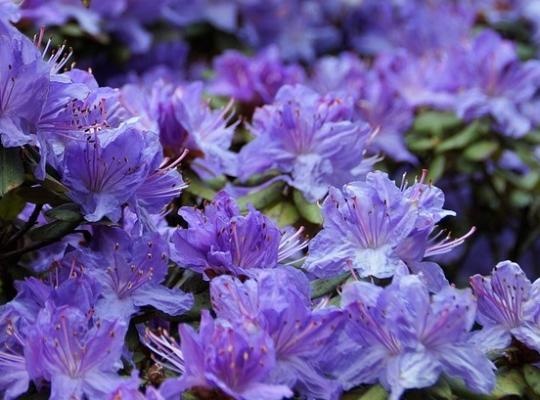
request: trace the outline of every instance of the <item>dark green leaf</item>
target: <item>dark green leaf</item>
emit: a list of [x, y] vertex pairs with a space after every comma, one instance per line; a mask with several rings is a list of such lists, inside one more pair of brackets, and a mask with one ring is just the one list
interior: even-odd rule
[[280, 182], [276, 182], [268, 187], [245, 196], [238, 199], [237, 203], [241, 209], [246, 210], [248, 204], [252, 204], [256, 209], [262, 209], [267, 207], [277, 202], [281, 199], [284, 183]]
[[498, 148], [498, 143], [493, 141], [481, 141], [476, 143], [465, 149], [464, 154], [465, 158], [474, 161], [481, 161], [486, 159], [490, 157]]
[[191, 310], [190, 310], [179, 317], [179, 320], [184, 321], [198, 321], [201, 315], [201, 311], [207, 309], [211, 309], [211, 303], [210, 296], [208, 290], [200, 293], [194, 294], [194, 304]]
[[492, 394], [495, 399], [501, 399], [507, 396], [523, 396], [527, 387], [527, 385], [520, 371], [516, 370], [509, 370], [505, 371], [498, 375], [496, 387]]
[[67, 203], [54, 208], [46, 212], [46, 216], [54, 219], [69, 222], [77, 222], [81, 221], [83, 217], [80, 212], [80, 209], [78, 205], [74, 203]]
[[469, 125], [463, 130], [438, 144], [436, 148], [437, 152], [445, 152], [451, 150], [464, 148], [466, 146], [476, 140], [481, 133], [480, 126], [480, 121], [475, 121]]
[[68, 192], [68, 189], [59, 181], [53, 177], [49, 175], [48, 174], [43, 182], [43, 186], [49, 190], [59, 195], [60, 195], [64, 194]]
[[327, 279], [317, 279], [311, 282], [311, 294], [312, 300], [326, 295], [331, 293], [348, 279], [349, 275], [347, 272], [335, 278]]
[[425, 391], [429, 396], [430, 398], [434, 398], [438, 400], [452, 400], [457, 399], [452, 392], [452, 390], [447, 380], [441, 378], [435, 386], [431, 387]]
[[72, 232], [82, 221], [82, 219], [78, 221], [62, 221], [58, 220], [31, 230], [29, 234], [30, 238], [35, 241], [45, 241], [50, 240], [59, 239], [68, 234]]
[[296, 207], [292, 204], [286, 201], [283, 201], [263, 210], [266, 215], [275, 221], [281, 227], [289, 226], [295, 223], [300, 217]]
[[434, 182], [441, 178], [444, 172], [446, 161], [444, 156], [440, 155], [436, 157], [435, 157], [431, 163], [429, 167], [428, 179]]
[[368, 391], [358, 398], [358, 400], [385, 400], [388, 398], [388, 394], [384, 388], [379, 385], [373, 385]]
[[190, 193], [201, 198], [209, 201], [213, 200], [217, 192], [212, 187], [201, 180], [194, 174], [187, 174], [188, 187], [185, 190]]
[[520, 190], [515, 190], [511, 192], [510, 196], [510, 200], [513, 206], [517, 208], [522, 208], [528, 206], [534, 199], [534, 197], [532, 193]]
[[11, 221], [15, 220], [18, 215], [24, 208], [27, 202], [18, 195], [17, 191], [10, 191], [4, 196], [0, 198], [0, 220], [7, 221]]
[[523, 368], [523, 375], [526, 382], [535, 394], [540, 395], [540, 369], [530, 365], [525, 365]]
[[301, 192], [295, 190], [293, 193], [293, 199], [297, 209], [301, 216], [307, 221], [318, 225], [322, 224], [323, 220], [320, 206], [317, 204], [311, 203], [306, 200]]
[[462, 122], [455, 114], [446, 112], [432, 111], [428, 111], [420, 113], [416, 118], [412, 129], [416, 131], [436, 134], [434, 135], [439, 135], [450, 129], [457, 128]]
[[408, 140], [408, 146], [411, 150], [415, 152], [419, 152], [429, 150], [434, 148], [438, 143], [438, 139], [434, 138], [418, 138], [414, 137], [416, 138], [410, 138], [410, 140]]
[[24, 169], [22, 161], [20, 157], [19, 150], [15, 148], [9, 148], [7, 149], [0, 146], [0, 197], [4, 195], [11, 190], [21, 185], [24, 181]]
[[29, 202], [36, 204], [49, 204], [53, 206], [59, 205], [64, 203], [69, 200], [65, 195], [59, 194], [52, 191], [42, 186], [34, 186], [30, 187], [22, 186], [17, 189], [17, 194], [22, 198]]

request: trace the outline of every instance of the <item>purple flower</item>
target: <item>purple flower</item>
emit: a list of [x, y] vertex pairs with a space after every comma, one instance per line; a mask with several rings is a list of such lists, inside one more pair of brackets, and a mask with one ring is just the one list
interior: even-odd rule
[[100, 33], [99, 16], [94, 12], [84, 7], [81, 1], [77, 0], [25, 0], [21, 6], [21, 13], [22, 19], [27, 19], [32, 21], [37, 26], [61, 26], [67, 23], [71, 19], [75, 19], [81, 28], [87, 32], [94, 35]]
[[192, 296], [177, 289], [171, 289], [161, 284], [164, 280], [168, 270], [168, 250], [167, 243], [163, 241], [158, 233], [149, 233], [139, 237], [131, 237], [121, 229], [114, 228], [96, 230], [96, 251], [88, 254], [86, 265], [94, 267], [88, 270], [88, 274], [95, 277], [101, 286], [101, 298], [96, 305], [97, 315], [102, 318], [128, 318], [143, 306], [149, 305], [170, 315], [178, 315], [190, 309], [193, 304]]
[[527, 108], [527, 104], [534, 100], [540, 83], [540, 63], [536, 60], [525, 62], [519, 60], [514, 47], [512, 43], [503, 39], [494, 32], [485, 30], [475, 38], [473, 42], [464, 51], [462, 68], [468, 72], [468, 83], [461, 91], [456, 100], [456, 110], [459, 116], [468, 120], [488, 115], [494, 119], [496, 126], [503, 134], [514, 137], [522, 137], [532, 129], [538, 122], [536, 112]]
[[321, 59], [315, 64], [312, 79], [310, 84], [323, 93], [336, 92], [343, 93], [354, 98], [356, 117], [367, 121], [375, 133], [370, 145], [372, 149], [380, 151], [396, 160], [415, 162], [415, 158], [406, 148], [404, 137], [412, 122], [413, 118], [412, 108], [403, 100], [398, 91], [399, 86], [395, 87], [386, 78], [377, 67], [369, 70], [359, 57], [351, 53], [344, 53], [337, 57], [328, 56]]
[[0, 140], [3, 147], [14, 147], [36, 143], [36, 126], [42, 111], [49, 89], [50, 72], [49, 65], [43, 61], [40, 53], [31, 41], [15, 30], [6, 33], [0, 32]]
[[151, 132], [143, 132], [128, 123], [113, 129], [108, 129], [77, 139], [72, 140], [67, 144], [64, 155], [62, 180], [69, 190], [68, 195], [82, 207], [87, 221], [97, 221], [105, 216], [116, 221], [120, 216], [122, 206], [128, 203], [144, 217], [144, 212], [157, 213], [186, 187], [175, 168], [178, 162], [171, 162], [163, 159], [161, 146], [156, 135]]
[[420, 107], [425, 106], [445, 110], [449, 110], [456, 106], [456, 94], [460, 88], [467, 84], [468, 78], [464, 72], [463, 65], [457, 61], [452, 48], [437, 53], [420, 56], [404, 50], [389, 54], [380, 55], [377, 59], [374, 68], [377, 72], [399, 95], [410, 107]]
[[212, 92], [218, 95], [231, 97], [239, 101], [252, 104], [270, 104], [278, 91], [283, 85], [301, 83], [304, 79], [304, 73], [302, 68], [297, 64], [286, 65], [282, 62], [277, 48], [272, 46], [261, 51], [253, 57], [248, 57], [235, 50], [228, 50], [214, 60], [213, 65], [216, 76], [212, 82], [210, 88]]
[[447, 238], [437, 242], [440, 233], [433, 235], [437, 224], [443, 217], [455, 214], [442, 208], [444, 203], [444, 195], [440, 189], [423, 183], [423, 179], [408, 188], [404, 185], [400, 188], [383, 173], [378, 171], [368, 174], [365, 182], [354, 182], [344, 186], [342, 191], [332, 188], [329, 196], [323, 204], [324, 229], [310, 242], [310, 251], [304, 267], [310, 272], [320, 277], [327, 277], [336, 275], [344, 270], [357, 271], [361, 277], [374, 276], [378, 278], [387, 278], [392, 276], [404, 267], [408, 267], [413, 273], [421, 273], [433, 291], [445, 286], [447, 282], [441, 269], [436, 263], [423, 260], [427, 257], [448, 252], [462, 243], [469, 234], [454, 240]]
[[470, 331], [474, 323], [476, 304], [469, 290], [460, 291], [449, 286], [431, 297], [428, 289], [418, 277], [411, 275], [396, 278], [392, 284], [384, 289], [365, 282], [354, 282], [344, 287], [341, 304], [349, 313], [350, 321], [347, 327], [349, 336], [356, 344], [356, 350], [342, 354], [348, 361], [334, 372], [346, 390], [361, 383], [373, 383], [378, 381], [391, 392], [390, 399], [398, 399], [406, 389], [427, 387], [435, 384], [441, 373], [463, 380], [467, 387], [476, 392], [490, 393], [495, 385], [494, 366], [478, 348], [468, 341]]
[[121, 95], [123, 105], [132, 116], [142, 116], [142, 123], [145, 128], [159, 132], [161, 142], [166, 154], [176, 157], [182, 154], [187, 149], [193, 157], [192, 168], [201, 176], [207, 178], [214, 178], [225, 173], [235, 175], [236, 159], [235, 154], [229, 151], [234, 131], [235, 124], [230, 124], [230, 105], [222, 109], [212, 110], [207, 102], [203, 98], [203, 86], [201, 82], [197, 82], [184, 86], [174, 86], [158, 80], [153, 86], [142, 88], [138, 85], [125, 85]]
[[301, 231], [284, 234], [270, 219], [254, 209], [250, 209], [247, 215], [243, 216], [231, 197], [224, 192], [220, 192], [216, 197], [213, 202], [207, 205], [204, 211], [188, 207], [183, 207], [178, 214], [188, 222], [188, 229], [178, 229], [172, 236], [171, 240], [173, 248], [171, 258], [181, 266], [191, 269], [203, 274], [208, 279], [220, 274], [231, 274], [237, 276], [250, 276], [259, 269], [274, 268], [294, 255], [305, 247], [306, 243], [299, 238]]
[[9, 308], [13, 310], [22, 318], [31, 323], [35, 321], [40, 311], [44, 308], [46, 303], [53, 303], [56, 307], [65, 306], [75, 307], [85, 314], [92, 315], [94, 311], [94, 307], [100, 293], [99, 283], [90, 277], [81, 261], [81, 254], [78, 250], [67, 252], [62, 258], [49, 265], [47, 273], [40, 279], [29, 277], [22, 281], [16, 281], [15, 286], [17, 293], [16, 297], [8, 303]]
[[365, 159], [364, 154], [370, 131], [367, 123], [353, 119], [352, 99], [331, 95], [321, 96], [307, 87], [297, 86], [282, 86], [276, 97], [274, 104], [260, 108], [255, 112], [251, 131], [256, 138], [242, 149], [239, 156], [239, 164], [243, 166], [238, 171], [239, 178], [244, 181], [253, 175], [275, 170], [279, 171], [293, 186], [302, 192], [308, 200], [313, 202], [321, 199], [332, 185], [343, 185], [357, 177], [361, 177], [372, 168], [375, 158]]
[[120, 125], [123, 115], [119, 115], [121, 111], [118, 102], [118, 91], [108, 87], [99, 87], [93, 76], [85, 71], [73, 70], [64, 75], [70, 81], [57, 89], [64, 92], [60, 103], [57, 99], [48, 99], [39, 121], [38, 132], [49, 145], [58, 163], [62, 160], [65, 146], [72, 140], [80, 140], [88, 137], [107, 128], [115, 128]]
[[[90, 221], [96, 221], [106, 216], [116, 221], [120, 216], [120, 209], [133, 195], [148, 173], [148, 165], [147, 148], [151, 146], [150, 136], [128, 125], [116, 129], [104, 131], [90, 136], [85, 139], [71, 141], [65, 149], [64, 160], [63, 182], [69, 189], [69, 196], [76, 202], [82, 206], [86, 219]], [[158, 146], [157, 140], [152, 145]]]
[[26, 360], [24, 352], [25, 351], [26, 341], [24, 335], [20, 332], [25, 332], [31, 325], [23, 318], [9, 304], [3, 306], [0, 312], [0, 392], [5, 400], [17, 399], [28, 390], [31, 377], [28, 371]]
[[269, 383], [269, 375], [275, 365], [275, 352], [272, 341], [265, 332], [253, 330], [247, 331], [240, 327], [236, 327], [224, 320], [220, 319], [213, 320], [208, 311], [203, 311], [200, 324], [199, 333], [195, 332], [191, 326], [183, 324], [179, 327], [180, 339], [180, 345], [172, 343], [183, 357], [185, 364], [183, 374], [177, 381], [178, 390], [194, 389], [203, 392], [220, 392], [236, 400], [280, 400], [293, 394], [287, 386]]
[[490, 277], [484, 277], [480, 275], [475, 275], [470, 278], [470, 283], [478, 300], [477, 322], [484, 328], [473, 336], [473, 342], [485, 351], [501, 350], [509, 346], [512, 336], [532, 349], [540, 351], [540, 330], [538, 326], [539, 302], [540, 291], [538, 290], [540, 281], [531, 284], [518, 264], [508, 261], [504, 261], [497, 264]]
[[240, 13], [244, 23], [241, 32], [242, 37], [249, 43], [258, 48], [262, 48], [272, 44], [277, 44], [283, 57], [288, 60], [301, 59], [309, 61], [313, 60], [318, 52], [335, 47], [340, 42], [340, 35], [336, 28], [327, 20], [322, 3], [316, 1], [292, 0], [271, 0], [263, 2], [256, 0], [241, 0]]
[[51, 399], [80, 398], [84, 396], [92, 398], [100, 398], [121, 378], [116, 374], [126, 331], [126, 326], [117, 321], [93, 321], [83, 314], [79, 309], [67, 306], [56, 308], [48, 304], [39, 314], [36, 323], [32, 326], [28, 336], [28, 362], [34, 370], [39, 371], [43, 379], [51, 383]]
[[195, 23], [208, 22], [220, 29], [231, 32], [237, 29], [237, 2], [228, 0], [198, 0], [194, 1], [182, 0], [169, 1], [168, 6], [164, 8], [163, 14], [166, 19], [180, 26], [185, 26]]
[[237, 278], [226, 276], [219, 277], [211, 282], [211, 297], [213, 307], [218, 317], [228, 319], [231, 323], [243, 325], [248, 329], [262, 329], [268, 333], [273, 341], [276, 354], [276, 365], [271, 373], [272, 382], [286, 385], [299, 391], [308, 398], [327, 399], [335, 399], [340, 394], [339, 385], [328, 379], [318, 365], [323, 350], [341, 325], [342, 315], [340, 311], [335, 309], [324, 309], [312, 310], [308, 293], [303, 290], [304, 285], [309, 287], [306, 277], [298, 270], [277, 270], [275, 271], [263, 271], [253, 280], [248, 280], [243, 283]]
[[[476, 8], [470, 4], [474, 2], [431, 2], [423, 0], [419, 0], [392, 2], [380, 2], [376, 0], [364, 1], [356, 11], [349, 12], [344, 22], [349, 31], [350, 40], [353, 47], [364, 53], [374, 54], [383, 52], [390, 53], [400, 48], [404, 48], [416, 54], [429, 54], [451, 46], [468, 36], [473, 26], [476, 13]], [[377, 18], [372, 17], [377, 14]]]
[[20, 15], [19, 4], [18, 4], [12, 0], [0, 0], [0, 24], [4, 23], [9, 24], [9, 22], [16, 22], [20, 19]]
[[146, 387], [145, 393], [141, 392], [139, 389], [142, 383], [138, 375], [139, 374], [137, 370], [133, 370], [130, 378], [119, 381], [118, 386], [108, 393], [104, 400], [177, 400], [181, 393], [177, 388], [177, 386], [174, 381], [170, 379], [161, 384], [159, 390], [151, 386]]

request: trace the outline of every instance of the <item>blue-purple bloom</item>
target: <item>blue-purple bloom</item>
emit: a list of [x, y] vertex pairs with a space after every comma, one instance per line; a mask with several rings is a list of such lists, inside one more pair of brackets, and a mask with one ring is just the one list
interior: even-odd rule
[[226, 274], [237, 276], [251, 276], [260, 269], [273, 268], [285, 262], [308, 244], [301, 239], [301, 229], [295, 233], [282, 232], [274, 222], [255, 209], [251, 208], [246, 216], [242, 216], [239, 209], [232, 198], [224, 192], [219, 192], [213, 202], [207, 205], [204, 211], [189, 207], [183, 207], [178, 214], [188, 223], [188, 228], [178, 229], [172, 236], [171, 240], [173, 248], [171, 258], [181, 266], [203, 274], [207, 278], [212, 278], [217, 275]]
[[366, 147], [371, 131], [368, 123], [354, 118], [353, 101], [350, 97], [333, 94], [322, 96], [302, 85], [292, 86], [285, 85], [280, 89], [273, 104], [262, 107], [255, 112], [252, 123], [251, 132], [256, 138], [243, 147], [239, 155], [239, 164], [243, 166], [238, 170], [238, 175], [241, 180], [246, 180], [254, 175], [277, 170], [290, 185], [302, 191], [307, 200], [314, 202], [320, 199], [327, 193], [329, 186], [340, 186], [356, 178], [362, 178], [373, 166], [376, 158], [365, 158]]
[[81, 398], [85, 396], [92, 398], [98, 398], [106, 394], [115, 383], [121, 379], [116, 372], [121, 365], [119, 363], [126, 327], [121, 321], [94, 320], [74, 307], [64, 306], [57, 308], [48, 303], [40, 312], [28, 335], [28, 364], [34, 374], [51, 383], [51, 399], [56, 400], [71, 398]]
[[402, 97], [400, 93], [401, 85], [396, 85], [385, 76], [378, 63], [370, 70], [359, 57], [351, 53], [343, 53], [336, 57], [328, 56], [322, 58], [315, 64], [310, 84], [323, 93], [337, 92], [345, 94], [353, 98], [356, 117], [368, 122], [375, 134], [370, 144], [370, 149], [381, 151], [395, 160], [415, 162], [415, 158], [407, 149], [405, 143], [405, 133], [411, 125], [413, 120], [413, 109]]
[[179, 315], [190, 309], [193, 304], [192, 296], [183, 292], [179, 289], [171, 289], [161, 284], [165, 278], [168, 270], [168, 244], [162, 239], [158, 233], [149, 233], [139, 237], [131, 237], [124, 231], [118, 228], [101, 229], [96, 230], [96, 251], [87, 253], [86, 266], [89, 267], [88, 274], [95, 277], [101, 286], [101, 297], [96, 306], [96, 314], [102, 318], [124, 318], [128, 319], [143, 306], [151, 306], [170, 315]]
[[73, 19], [77, 21], [80, 27], [87, 32], [94, 35], [100, 33], [100, 23], [99, 16], [94, 12], [84, 7], [80, 0], [24, 0], [21, 6], [21, 16], [23, 20], [29, 20], [35, 23], [36, 26], [61, 26]]
[[298, 391], [308, 398], [327, 399], [337, 399], [340, 392], [339, 385], [325, 376], [325, 371], [318, 366], [323, 350], [337, 333], [343, 320], [340, 310], [329, 308], [312, 310], [308, 291], [309, 285], [305, 276], [300, 271], [283, 269], [272, 271], [263, 271], [257, 275], [255, 279], [242, 282], [236, 278], [228, 276], [218, 277], [211, 282], [211, 297], [213, 307], [218, 317], [226, 319], [232, 323], [244, 326], [248, 330], [261, 329], [268, 333], [273, 341], [276, 353], [276, 365], [270, 374], [272, 382], [283, 384]]
[[344, 19], [350, 38], [351, 45], [360, 52], [369, 54], [384, 53], [390, 53], [402, 48], [419, 55], [430, 54], [451, 46], [467, 37], [472, 29], [476, 12], [472, 1], [448, 2], [434, 2], [422, 0], [383, 2], [376, 0], [368, 0], [362, 2], [350, 11]]
[[36, 127], [42, 111], [49, 91], [50, 79], [50, 66], [43, 60], [39, 51], [31, 41], [15, 30], [4, 32], [0, 29], [0, 141], [3, 147], [15, 147], [30, 144], [36, 144]]
[[430, 296], [428, 288], [417, 276], [409, 275], [395, 278], [392, 284], [385, 289], [366, 282], [353, 282], [344, 287], [342, 298], [342, 305], [350, 315], [347, 331], [355, 346], [340, 355], [344, 358], [334, 372], [346, 390], [362, 383], [373, 383], [378, 381], [391, 392], [390, 399], [397, 400], [406, 389], [427, 387], [436, 383], [441, 373], [463, 380], [467, 387], [476, 392], [490, 393], [495, 385], [494, 364], [469, 340], [469, 333], [474, 323], [476, 304], [470, 290], [458, 290], [449, 286], [434, 295]]
[[236, 166], [236, 155], [229, 150], [236, 124], [230, 124], [232, 103], [222, 109], [212, 110], [208, 102], [203, 99], [203, 83], [197, 82], [182, 86], [176, 86], [160, 80], [151, 86], [143, 86], [130, 84], [123, 87], [121, 97], [124, 106], [132, 116], [141, 117], [140, 124], [145, 128], [159, 133], [160, 140], [166, 154], [174, 158], [183, 154], [186, 149], [193, 159], [191, 166], [199, 175], [205, 178], [214, 178], [223, 174], [235, 175]]
[[280, 400], [293, 394], [287, 386], [270, 383], [270, 373], [275, 365], [275, 350], [271, 339], [264, 331], [252, 329], [248, 330], [233, 325], [222, 319], [213, 320], [208, 311], [203, 311], [198, 334], [190, 325], [183, 324], [179, 327], [180, 343], [168, 342], [177, 352], [176, 357], [183, 365], [182, 375], [178, 379], [176, 385], [179, 390], [191, 389], [210, 394], [222, 393], [236, 400]]
[[466, 236], [453, 240], [448, 237], [440, 241], [436, 240], [442, 233], [435, 233], [439, 221], [446, 216], [456, 214], [443, 208], [445, 194], [437, 187], [423, 183], [423, 179], [407, 188], [405, 182], [400, 189], [385, 173], [378, 172], [369, 173], [365, 181], [354, 182], [344, 186], [342, 190], [332, 188], [328, 197], [323, 204], [323, 229], [311, 240], [309, 254], [304, 267], [311, 273], [319, 277], [330, 277], [347, 270], [365, 277], [389, 278], [406, 266], [411, 272], [422, 274], [432, 290], [438, 290], [447, 284], [444, 274], [438, 264], [425, 260], [426, 257], [446, 253], [464, 242]]
[[485, 30], [476, 37], [464, 51], [462, 68], [467, 72], [467, 83], [457, 96], [456, 101], [456, 111], [459, 116], [467, 120], [488, 115], [494, 119], [496, 128], [506, 135], [513, 137], [522, 137], [539, 123], [535, 107], [530, 107], [531, 102], [536, 105], [536, 96], [540, 83], [540, 63], [536, 60], [521, 62], [518, 57], [513, 44], [503, 39], [493, 31]]
[[231, 32], [235, 31], [237, 27], [237, 1], [225, 0], [174, 0], [169, 2], [163, 11], [164, 17], [168, 20], [180, 26], [185, 26], [196, 23], [206, 22], [210, 23], [220, 29]]
[[245, 40], [256, 48], [263, 48], [273, 44], [278, 46], [284, 59], [291, 60], [303, 59], [309, 61], [313, 60], [318, 52], [332, 48], [340, 42], [340, 34], [326, 17], [324, 8], [321, 2], [310, 0], [273, 0], [262, 2], [258, 0], [240, 0], [240, 14], [244, 22], [240, 33]]
[[278, 49], [272, 46], [261, 51], [251, 58], [235, 50], [229, 50], [214, 59], [213, 66], [215, 77], [210, 85], [211, 92], [218, 95], [231, 97], [241, 102], [258, 105], [271, 103], [279, 89], [284, 85], [301, 83], [304, 79], [304, 73], [302, 68], [297, 64], [286, 65], [282, 62]]
[[20, 332], [26, 332], [30, 325], [29, 322], [19, 315], [19, 313], [8, 305], [4, 305], [0, 312], [0, 392], [5, 400], [17, 399], [28, 390], [30, 381], [30, 375], [27, 368], [27, 364], [24, 351], [26, 344], [25, 336]]
[[518, 264], [508, 261], [504, 261], [497, 264], [490, 277], [484, 277], [478, 274], [470, 277], [470, 283], [478, 300], [477, 322], [484, 328], [474, 334], [472, 341], [486, 351], [501, 350], [507, 348], [513, 337], [533, 350], [540, 351], [540, 337], [539, 314], [540, 310], [539, 295], [540, 281], [531, 284]]
[[152, 136], [128, 125], [105, 131], [76, 140], [71, 141], [66, 147], [64, 157], [62, 181], [69, 189], [68, 195], [83, 208], [86, 220], [96, 221], [106, 216], [113, 220], [117, 220], [120, 216], [121, 206], [131, 198], [148, 174], [149, 153], [155, 153], [156, 146], [160, 144], [155, 140], [151, 142]]
[[62, 166], [63, 173], [62, 180], [69, 190], [68, 195], [81, 206], [88, 221], [96, 221], [106, 216], [115, 222], [120, 218], [122, 207], [128, 203], [144, 218], [146, 213], [159, 213], [185, 187], [182, 178], [175, 168], [178, 162], [164, 159], [157, 135], [152, 132], [144, 132], [127, 122], [117, 128], [107, 129], [70, 140], [66, 146]]

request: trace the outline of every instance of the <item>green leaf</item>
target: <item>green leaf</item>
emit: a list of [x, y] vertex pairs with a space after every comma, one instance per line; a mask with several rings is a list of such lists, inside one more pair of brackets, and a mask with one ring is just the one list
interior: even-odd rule
[[407, 142], [410, 149], [415, 152], [419, 152], [429, 150], [434, 148], [438, 143], [439, 142], [437, 138], [423, 138], [411, 137]]
[[78, 24], [74, 23], [67, 23], [62, 26], [61, 31], [63, 35], [67, 36], [76, 37], [80, 37], [84, 36], [84, 32], [80, 26]]
[[300, 216], [295, 206], [287, 201], [282, 201], [264, 210], [264, 212], [267, 216], [276, 221], [279, 227], [283, 227], [288, 226], [293, 224], [298, 220]]
[[186, 174], [187, 180], [189, 184], [185, 190], [190, 193], [196, 196], [209, 201], [213, 200], [217, 192], [212, 187], [208, 185], [203, 181], [198, 178], [195, 174], [190, 174]]
[[17, 191], [10, 191], [4, 196], [0, 198], [0, 220], [7, 221], [14, 221], [18, 215], [24, 208], [27, 202], [18, 195]]
[[178, 320], [185, 321], [198, 321], [200, 318], [202, 310], [208, 310], [212, 309], [210, 296], [208, 291], [204, 291], [193, 295], [194, 300], [194, 304], [192, 308], [187, 312], [179, 316]]
[[528, 206], [534, 200], [534, 196], [532, 193], [525, 191], [519, 190], [515, 190], [511, 192], [510, 196], [510, 200], [512, 204], [513, 207], [518, 208], [523, 208]]
[[413, 130], [426, 133], [432, 133], [436, 135], [439, 135], [448, 130], [460, 126], [462, 122], [455, 114], [447, 112], [431, 111], [426, 111], [418, 115], [414, 121]]
[[19, 150], [15, 148], [5, 148], [0, 145], [0, 197], [5, 195], [6, 193], [22, 184], [24, 181], [24, 169], [22, 161], [19, 154]]
[[431, 163], [429, 167], [428, 179], [434, 182], [441, 178], [444, 172], [445, 167], [446, 163], [445, 157], [441, 155], [435, 157]]
[[59, 195], [60, 195], [64, 194], [68, 192], [68, 189], [59, 181], [53, 177], [49, 175], [48, 174], [43, 182], [43, 187], [44, 187], [53, 192]]
[[66, 203], [68, 204], [63, 204], [50, 210], [45, 213], [47, 217], [62, 221], [71, 222], [80, 222], [83, 218], [80, 212], [80, 209], [78, 205], [74, 203]]
[[388, 394], [387, 393], [382, 386], [378, 385], [374, 385], [367, 388], [360, 388], [354, 389], [344, 394], [341, 399], [344, 400], [384, 400], [388, 398]]
[[263, 209], [272, 205], [279, 201], [281, 199], [284, 186], [284, 182], [276, 182], [268, 187], [258, 191], [252, 193], [246, 196], [240, 198], [236, 201], [241, 210], [246, 210], [248, 204], [252, 204], [256, 209]]
[[342, 284], [348, 279], [349, 275], [347, 272], [337, 277], [328, 279], [317, 279], [311, 282], [311, 298], [314, 299], [321, 297], [333, 292], [336, 288]]
[[57, 220], [45, 225], [40, 226], [30, 231], [29, 234], [30, 238], [35, 241], [45, 241], [50, 240], [59, 239], [68, 234], [72, 232], [82, 221], [82, 218], [78, 221], [65, 221]]
[[293, 200], [300, 215], [306, 220], [314, 224], [320, 225], [323, 223], [323, 219], [321, 209], [318, 204], [308, 202], [300, 191], [296, 190], [293, 193]]
[[438, 144], [436, 148], [436, 152], [445, 152], [451, 150], [463, 148], [476, 139], [480, 136], [481, 132], [480, 127], [480, 121], [475, 121], [469, 125], [463, 130]]
[[456, 399], [449, 384], [447, 380], [443, 378], [440, 378], [436, 385], [425, 390], [426, 394], [429, 394], [429, 398], [434, 398], [440, 400], [451, 400]]
[[523, 375], [526, 382], [535, 394], [540, 395], [540, 369], [530, 365], [525, 365], [523, 368]]
[[388, 398], [388, 394], [384, 388], [382, 386], [378, 385], [374, 385], [365, 393], [360, 397], [359, 396], [358, 400], [385, 400]]
[[464, 157], [470, 160], [475, 161], [481, 161], [486, 159], [490, 157], [498, 148], [498, 143], [493, 141], [480, 141], [465, 149], [464, 153]]
[[491, 395], [496, 399], [501, 399], [507, 396], [523, 396], [527, 387], [526, 383], [523, 376], [520, 371], [513, 369], [501, 373], [497, 378], [496, 388]]
[[64, 203], [70, 199], [65, 196], [54, 192], [42, 186], [31, 186], [33, 187], [22, 186], [17, 189], [17, 194], [22, 198], [29, 202], [36, 204], [49, 204], [53, 206], [60, 205]]

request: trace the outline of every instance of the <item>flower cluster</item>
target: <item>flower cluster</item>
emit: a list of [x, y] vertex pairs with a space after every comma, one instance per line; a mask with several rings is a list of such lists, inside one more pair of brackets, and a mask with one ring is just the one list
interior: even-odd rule
[[528, 280], [538, 270], [540, 207], [540, 64], [534, 52], [540, 44], [540, 8], [537, 1], [221, 0], [25, 0], [0, 0], [0, 398], [21, 398], [137, 400], [253, 400], [370, 398], [372, 392], [391, 398], [491, 398], [540, 396], [540, 281]]

